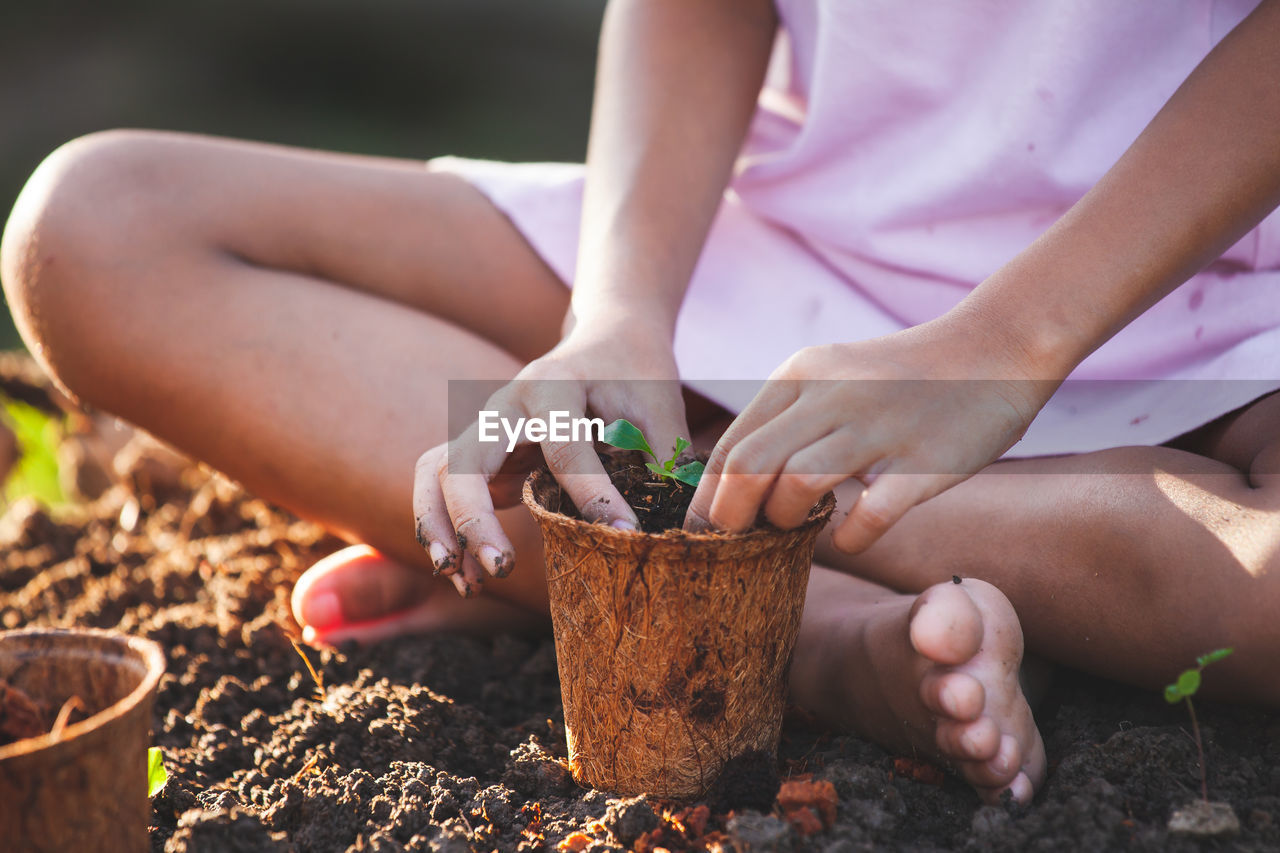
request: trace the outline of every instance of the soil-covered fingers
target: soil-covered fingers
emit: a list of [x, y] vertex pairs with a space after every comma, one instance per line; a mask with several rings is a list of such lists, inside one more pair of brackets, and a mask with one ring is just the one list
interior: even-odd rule
[[496, 515], [489, 487], [490, 478], [501, 468], [504, 452], [499, 444], [482, 445], [466, 440], [455, 440], [437, 469], [440, 494], [443, 498], [456, 545], [455, 554], [469, 553], [488, 574], [503, 578], [513, 570], [515, 561], [514, 550]]
[[596, 452], [590, 429], [579, 430], [573, 425], [586, 422], [587, 388], [582, 382], [546, 381], [522, 385], [522, 405], [530, 421], [541, 420], [548, 424], [555, 422], [567, 424], [566, 428], [526, 431], [526, 440], [539, 443], [548, 468], [586, 520], [634, 530], [638, 525], [635, 515], [614, 486]]
[[[488, 483], [502, 467], [507, 454], [499, 442], [480, 442], [478, 427], [474, 423], [453, 441], [435, 448], [420, 458], [415, 478], [414, 505], [419, 541], [424, 541], [438, 573], [453, 576], [464, 567], [464, 554], [469, 553], [487, 573], [501, 578], [513, 571], [515, 559], [514, 550], [496, 515]], [[478, 586], [472, 582], [472, 591], [478, 591]]]
[[452, 575], [460, 568], [462, 552], [450, 519], [441, 485], [441, 479], [447, 467], [448, 445], [440, 445], [419, 456], [415, 469], [413, 500], [416, 539], [427, 552], [437, 575]]
[[470, 552], [463, 552], [460, 569], [448, 576], [461, 598], [470, 598], [482, 592], [485, 576], [485, 571]]
[[612, 482], [597, 455], [593, 444], [585, 441], [545, 441], [542, 447], [549, 469], [586, 520], [605, 524], [622, 529], [638, 530], [638, 521], [633, 511]]

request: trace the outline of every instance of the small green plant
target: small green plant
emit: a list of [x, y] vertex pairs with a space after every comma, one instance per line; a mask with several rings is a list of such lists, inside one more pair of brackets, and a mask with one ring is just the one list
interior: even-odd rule
[[148, 749], [148, 796], [154, 798], [165, 786], [169, 778], [167, 771], [164, 767], [162, 749], [153, 746]]
[[1197, 657], [1195, 668], [1184, 670], [1173, 684], [1167, 685], [1164, 689], [1164, 699], [1171, 704], [1185, 702], [1191, 719], [1198, 755], [1202, 787], [1202, 799], [1208, 803], [1207, 784], [1207, 776], [1201, 735], [1192, 700], [1192, 696], [1198, 691], [1202, 681], [1202, 672], [1209, 665], [1225, 658], [1233, 652], [1233, 648], [1222, 648]]
[[691, 462], [677, 467], [675, 463], [680, 454], [691, 445], [685, 438], [677, 438], [673, 456], [662, 462], [652, 449], [640, 429], [626, 419], [618, 419], [605, 427], [602, 438], [603, 442], [619, 449], [644, 451], [656, 461], [646, 463], [646, 468], [661, 478], [670, 478], [693, 487], [697, 486], [704, 469], [703, 463], [698, 461]]

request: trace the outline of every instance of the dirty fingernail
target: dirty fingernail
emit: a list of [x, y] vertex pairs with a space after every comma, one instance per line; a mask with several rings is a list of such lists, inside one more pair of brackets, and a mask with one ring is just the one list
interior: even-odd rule
[[432, 541], [429, 546], [428, 551], [434, 566], [434, 574], [439, 575], [442, 571], [451, 567], [453, 563], [449, 550], [440, 541]]
[[322, 630], [341, 624], [343, 620], [343, 615], [340, 600], [335, 592], [321, 592], [309, 596], [303, 608], [303, 615], [309, 629], [316, 630]]
[[610, 526], [616, 529], [628, 531], [636, 531], [636, 525], [628, 519], [622, 518], [613, 520], [610, 524]]
[[508, 561], [499, 549], [490, 545], [484, 545], [479, 549], [478, 560], [488, 573], [496, 577], [504, 577], [509, 571]]
[[473, 592], [471, 586], [461, 573], [457, 573], [448, 577], [458, 591], [459, 595], [465, 598], [469, 598]]

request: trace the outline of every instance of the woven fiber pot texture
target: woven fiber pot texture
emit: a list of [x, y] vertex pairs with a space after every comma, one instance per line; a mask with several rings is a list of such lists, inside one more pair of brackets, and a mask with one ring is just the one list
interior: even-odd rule
[[786, 531], [767, 526], [741, 534], [637, 533], [586, 522], [559, 512], [572, 507], [552, 476], [544, 470], [535, 472], [524, 485], [524, 500], [542, 529], [571, 772], [578, 783], [628, 796], [644, 793], [665, 798], [694, 799], [706, 793], [727, 761], [748, 751], [776, 752], [785, 702], [788, 666], [800, 623], [810, 565], [818, 533], [834, 510], [834, 496], [827, 494], [800, 527]]
[[49, 734], [25, 739], [0, 747], [0, 825], [5, 836], [0, 848], [27, 851], [98, 851], [120, 853], [149, 850], [147, 828], [150, 816], [146, 767], [152, 709], [158, 683], [166, 665], [160, 647], [150, 640], [93, 630], [0, 631], [0, 677], [54, 711], [74, 695], [92, 716], [66, 727], [57, 738]]

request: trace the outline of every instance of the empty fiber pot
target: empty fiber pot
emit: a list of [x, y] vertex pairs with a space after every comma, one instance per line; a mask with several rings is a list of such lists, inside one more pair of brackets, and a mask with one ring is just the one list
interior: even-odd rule
[[[41, 719], [42, 733], [0, 746], [0, 826], [11, 849], [27, 851], [110, 851], [124, 853], [148, 850], [149, 802], [147, 788], [147, 755], [152, 708], [165, 661], [160, 646], [149, 640], [96, 630], [23, 630], [0, 632], [0, 680], [6, 687], [5, 705], [11, 712]], [[48, 729], [60, 709], [76, 705], [88, 716], [53, 733]]]

